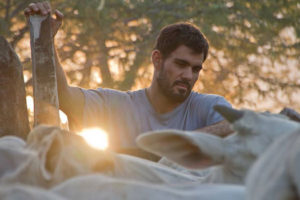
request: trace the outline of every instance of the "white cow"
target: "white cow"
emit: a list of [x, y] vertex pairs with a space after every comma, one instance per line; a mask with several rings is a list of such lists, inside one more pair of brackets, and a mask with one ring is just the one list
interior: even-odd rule
[[247, 193], [247, 199], [250, 200], [296, 200], [300, 199], [300, 129], [299, 129], [291, 134], [284, 135], [274, 142], [252, 167], [246, 179]]
[[111, 200], [154, 200], [163, 200], [167, 199], [178, 200], [221, 200], [241, 200], [245, 199], [245, 189], [243, 186], [231, 185], [219, 185], [215, 184], [207, 185], [200, 185], [197, 183], [183, 184], [177, 185], [155, 184], [124, 179], [121, 179], [93, 174], [95, 175], [80, 176], [70, 179], [51, 189], [51, 191], [68, 199], [77, 200], [96, 200], [100, 199]]
[[70, 178], [76, 176], [94, 173], [100, 173], [109, 175], [114, 177], [156, 183], [178, 183], [195, 182], [201, 179], [201, 178], [181, 173], [159, 164], [135, 157], [124, 155], [119, 155], [111, 152], [96, 150], [87, 145], [85, 141], [79, 136], [65, 130], [62, 130], [57, 127], [40, 126], [36, 128], [30, 133], [28, 137], [26, 150], [33, 152], [31, 156], [24, 161], [21, 166], [11, 173], [7, 174], [0, 179], [1, 183], [21, 183], [28, 184], [45, 188], [49, 188]]
[[257, 113], [247, 110], [240, 111], [222, 106], [215, 107], [226, 119], [232, 123], [232, 128], [237, 132], [225, 138], [222, 138], [205, 133], [173, 130], [168, 130], [149, 132], [139, 136], [136, 143], [145, 150], [155, 154], [166, 158], [187, 168], [196, 169], [201, 166], [210, 166], [214, 165], [209, 171], [203, 182], [243, 184], [248, 170], [255, 161], [275, 139], [281, 135], [290, 133], [299, 128], [299, 123], [291, 121], [282, 116], [265, 113]]

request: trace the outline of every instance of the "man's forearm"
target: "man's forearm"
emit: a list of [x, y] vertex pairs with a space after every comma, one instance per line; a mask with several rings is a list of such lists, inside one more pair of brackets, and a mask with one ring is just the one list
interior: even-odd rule
[[57, 87], [59, 100], [60, 104], [60, 108], [63, 109], [65, 106], [68, 100], [68, 90], [69, 86], [67, 82], [65, 74], [59, 61], [59, 59], [56, 50], [55, 51], [55, 61], [56, 69]]
[[233, 131], [230, 126], [230, 124], [226, 121], [224, 120], [220, 122], [213, 125], [209, 126], [199, 129], [195, 130], [195, 132], [203, 132], [212, 134], [217, 136], [224, 137], [225, 137], [233, 133]]

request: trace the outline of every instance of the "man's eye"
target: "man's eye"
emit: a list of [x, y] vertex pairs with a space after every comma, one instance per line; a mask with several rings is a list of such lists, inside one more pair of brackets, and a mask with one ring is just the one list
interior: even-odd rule
[[186, 63], [177, 62], [176, 64], [180, 67], [185, 67], [186, 65]]
[[197, 73], [201, 71], [202, 67], [193, 67], [193, 72]]

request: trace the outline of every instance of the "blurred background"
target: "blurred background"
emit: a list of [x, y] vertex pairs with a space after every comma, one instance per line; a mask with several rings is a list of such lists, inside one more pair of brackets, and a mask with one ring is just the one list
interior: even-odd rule
[[[300, 0], [263, 0], [259, 1], [239, 0], [128, 0], [50, 0], [52, 7], [61, 11], [65, 16], [62, 26], [56, 37], [55, 42], [58, 53], [64, 69], [71, 84], [85, 88], [107, 87], [122, 90], [133, 90], [149, 86], [152, 77], [153, 69], [150, 58], [155, 39], [159, 31], [163, 26], [180, 21], [192, 22], [198, 26], [208, 39], [210, 44], [209, 56], [194, 89], [199, 92], [219, 94], [223, 96], [237, 108], [247, 108], [262, 111], [268, 110], [274, 112], [279, 112], [285, 105], [300, 111]], [[23, 11], [33, 0], [0, 0], [0, 32], [11, 44], [19, 56], [24, 68], [24, 77], [26, 84], [27, 102], [31, 119], [33, 107], [29, 31]], [[62, 113], [62, 121], [67, 119]]]

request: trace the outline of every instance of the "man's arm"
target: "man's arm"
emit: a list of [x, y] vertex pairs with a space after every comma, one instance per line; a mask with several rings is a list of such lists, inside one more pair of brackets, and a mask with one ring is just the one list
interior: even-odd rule
[[229, 135], [234, 132], [231, 128], [229, 123], [225, 120], [222, 121], [217, 123], [206, 127], [195, 130], [195, 132], [201, 132], [210, 133], [217, 136], [221, 137], [225, 137]]
[[84, 105], [84, 95], [81, 90], [80, 88], [76, 87], [69, 86], [67, 82], [66, 77], [58, 58], [57, 53], [55, 53], [56, 61], [56, 65], [57, 85], [59, 101], [59, 106], [62, 111], [67, 115], [71, 126], [74, 127], [71, 129], [79, 130], [83, 129], [82, 128], [82, 120]]
[[[56, 73], [59, 102], [60, 109], [66, 113], [71, 121], [77, 124], [81, 124], [84, 104], [84, 96], [80, 89], [80, 88], [69, 86], [64, 72], [59, 61], [57, 54], [55, 53]], [[31, 15], [40, 15], [45, 16], [51, 13], [51, 7], [49, 2], [40, 2], [38, 3], [31, 3], [24, 11], [24, 13], [27, 18]], [[62, 23], [63, 14], [57, 10], [55, 10], [55, 18], [51, 18], [51, 22], [53, 37], [55, 36]]]

